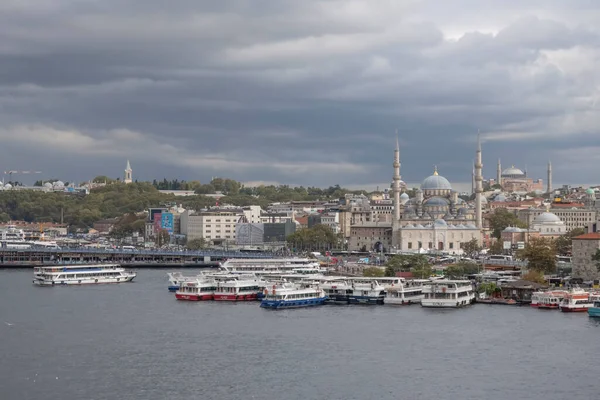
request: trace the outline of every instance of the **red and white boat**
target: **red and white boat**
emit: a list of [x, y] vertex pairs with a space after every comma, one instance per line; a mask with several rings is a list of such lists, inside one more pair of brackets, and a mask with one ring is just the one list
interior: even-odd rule
[[539, 291], [537, 292], [532, 293], [531, 301], [530, 305], [533, 307], [538, 307], [539, 305], [541, 295], [542, 297], [545, 293], [546, 292]]
[[262, 290], [257, 281], [255, 280], [230, 280], [219, 282], [217, 289], [214, 294], [214, 301], [250, 301], [257, 300], [258, 292]]
[[180, 287], [175, 294], [177, 300], [200, 301], [213, 300], [215, 291], [217, 290], [217, 284], [215, 280], [195, 279], [196, 280], [181, 282]]
[[562, 300], [560, 304], [560, 308], [562, 312], [587, 312], [588, 308], [593, 307], [593, 302], [589, 293], [581, 289], [573, 289], [567, 293], [567, 294]]
[[562, 300], [568, 293], [567, 291], [548, 291], [543, 293], [543, 294], [539, 296], [539, 302], [537, 307], [540, 309], [559, 309], [560, 304]]

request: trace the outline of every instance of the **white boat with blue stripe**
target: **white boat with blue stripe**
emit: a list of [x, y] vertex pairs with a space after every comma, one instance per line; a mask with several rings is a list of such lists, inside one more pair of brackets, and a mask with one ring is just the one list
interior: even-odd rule
[[309, 307], [314, 306], [323, 305], [327, 299], [327, 296], [323, 290], [319, 288], [301, 288], [286, 285], [281, 287], [277, 287], [274, 285], [271, 290], [265, 289], [265, 295], [260, 305], [261, 308], [280, 309]]

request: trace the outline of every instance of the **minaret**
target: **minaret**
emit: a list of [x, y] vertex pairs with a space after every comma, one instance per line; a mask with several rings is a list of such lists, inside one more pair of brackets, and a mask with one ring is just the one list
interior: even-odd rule
[[124, 183], [129, 184], [127, 183], [132, 183], [132, 171], [129, 160], [127, 160], [127, 163], [124, 176]]
[[472, 170], [472, 194], [475, 194], [476, 183], [475, 180], [475, 161], [473, 161]]
[[393, 166], [394, 170], [393, 181], [393, 209], [392, 232], [392, 246], [398, 246], [398, 234], [400, 214], [400, 182], [401, 178], [400, 173], [400, 164], [399, 143], [397, 135], [396, 147], [394, 153], [394, 159]]
[[501, 179], [502, 177], [501, 160], [499, 159], [498, 158], [497, 171], [496, 184], [503, 186], [502, 185]]
[[552, 166], [550, 161], [548, 161], [547, 172], [547, 192], [550, 193], [552, 192]]
[[482, 182], [483, 179], [482, 174], [482, 162], [481, 145], [480, 136], [478, 132], [477, 141], [476, 161], [475, 165], [476, 177], [475, 175], [476, 185], [476, 224], [477, 228], [482, 229], [482, 195], [483, 191]]

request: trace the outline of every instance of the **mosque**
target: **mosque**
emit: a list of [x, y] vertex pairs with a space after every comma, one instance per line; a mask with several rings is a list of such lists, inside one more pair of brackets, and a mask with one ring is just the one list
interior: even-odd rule
[[482, 240], [482, 208], [483, 200], [481, 150], [481, 145], [478, 137], [477, 158], [475, 165], [476, 199], [474, 208], [458, 197], [458, 192], [453, 190], [449, 181], [438, 173], [437, 167], [432, 174], [423, 181], [414, 198], [409, 198], [406, 192], [401, 194], [400, 154], [398, 142], [394, 154], [394, 171], [392, 187], [393, 195], [393, 207], [391, 249], [397, 252], [415, 252], [442, 251], [454, 254], [459, 254], [464, 244], [475, 238], [480, 244]]
[[552, 191], [552, 166], [550, 162], [548, 163], [547, 172], [547, 187], [544, 188], [543, 179], [537, 179], [535, 180], [527, 176], [527, 172], [517, 168], [513, 165], [509, 168], [503, 170], [500, 161], [498, 159], [496, 179], [489, 179], [489, 186], [500, 185], [503, 191], [510, 192], [530, 193], [531, 192], [544, 192], [545, 188], [548, 193]]

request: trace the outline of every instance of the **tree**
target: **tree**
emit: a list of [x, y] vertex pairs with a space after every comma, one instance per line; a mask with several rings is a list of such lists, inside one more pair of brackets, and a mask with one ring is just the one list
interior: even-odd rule
[[542, 273], [552, 273], [556, 272], [556, 253], [553, 241], [545, 238], [532, 238], [527, 244], [523, 250], [519, 251], [519, 256], [528, 261], [528, 269]]
[[318, 224], [310, 228], [300, 230], [289, 236], [286, 239], [288, 246], [294, 249], [299, 249], [311, 251], [315, 251], [328, 250], [341, 247], [339, 236], [338, 237], [328, 225]]
[[572, 239], [577, 236], [584, 234], [585, 230], [582, 228], [576, 228], [556, 238], [555, 243], [556, 250], [559, 255], [567, 256], [572, 254]]
[[529, 272], [522, 277], [522, 279], [527, 281], [534, 282], [540, 284], [546, 284], [546, 281], [545, 281], [543, 272], [534, 270], [530, 270]]
[[[385, 276], [396, 276], [396, 272], [406, 272], [414, 270], [423, 270], [427, 268], [431, 271], [430, 265], [426, 256], [424, 255], [394, 255], [388, 259], [385, 265]], [[430, 271], [427, 275], [427, 278], [430, 274]]]
[[195, 238], [197, 239], [192, 239], [187, 241], [186, 247], [190, 250], [200, 250], [205, 248], [206, 246], [206, 242], [204, 238]]
[[385, 276], [385, 270], [381, 268], [377, 267], [368, 267], [363, 269], [363, 276], [366, 277], [381, 277]]
[[493, 185], [488, 189], [495, 190], [502, 190], [502, 186], [499, 184], [497, 183]]
[[477, 238], [473, 238], [472, 240], [463, 244], [463, 251], [468, 257], [472, 258], [476, 256], [481, 250], [482, 249], [478, 242]]
[[447, 267], [446, 267], [444, 275], [449, 279], [458, 279], [464, 276], [464, 270], [461, 266], [454, 264], [456, 265], [451, 265]]
[[489, 219], [490, 228], [492, 229], [492, 236], [498, 239], [502, 238], [501, 237], [501, 233], [506, 227], [512, 226], [522, 228], [527, 228], [527, 223], [518, 219], [516, 215], [508, 211], [504, 208], [497, 208], [492, 214]]
[[501, 290], [494, 282], [484, 282], [478, 285], [478, 293], [485, 293], [489, 296], [492, 296], [502, 291]]
[[489, 251], [490, 254], [501, 254], [504, 252], [503, 245], [502, 241], [498, 240], [494, 240], [490, 246]]
[[170, 243], [170, 236], [169, 232], [165, 229], [160, 229], [155, 235], [155, 243], [157, 247], [161, 247]]

